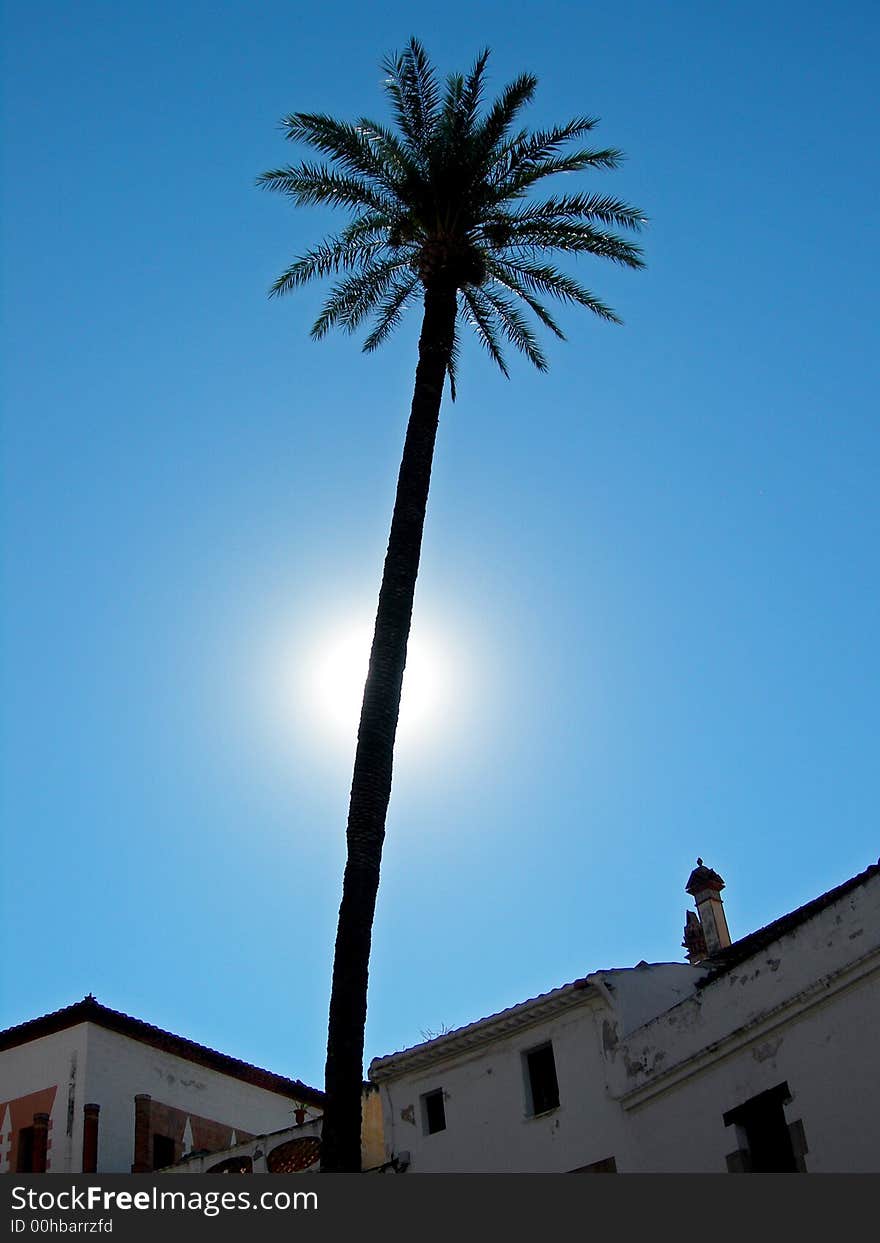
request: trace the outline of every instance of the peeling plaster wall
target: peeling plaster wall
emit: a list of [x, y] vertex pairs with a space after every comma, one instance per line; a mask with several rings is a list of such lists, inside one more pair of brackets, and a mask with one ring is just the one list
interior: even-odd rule
[[726, 1155], [739, 1147], [734, 1128], [724, 1128], [722, 1114], [763, 1091], [787, 1081], [793, 1098], [784, 1111], [787, 1122], [802, 1121], [808, 1146], [805, 1162], [808, 1172], [880, 1171], [880, 1077], [876, 1072], [876, 1033], [880, 1025], [880, 883], [875, 878], [686, 1000], [606, 1051], [610, 1089], [627, 1113], [638, 1168], [651, 1171], [726, 1170]]
[[[387, 1157], [410, 1151], [412, 1172], [564, 1172], [620, 1153], [626, 1143], [620, 1108], [606, 1096], [600, 1047], [602, 1007], [596, 1001], [584, 1002], [575, 1008], [447, 1060], [381, 1084]], [[560, 1098], [559, 1108], [539, 1117], [527, 1117], [523, 1053], [552, 1039]], [[447, 1129], [427, 1136], [424, 1131], [420, 1096], [439, 1089], [443, 1090]]]
[[793, 1100], [784, 1108], [787, 1122], [802, 1121], [808, 1146], [805, 1162], [808, 1172], [877, 1172], [880, 1168], [880, 1092], [877, 1087], [874, 1044], [879, 1019], [877, 976], [824, 1005], [792, 1019], [769, 1035], [757, 1037], [729, 1055], [722, 1050], [705, 1068], [627, 1112], [635, 1150], [635, 1168], [659, 1172], [725, 1172], [727, 1155], [739, 1147], [735, 1129], [723, 1125], [723, 1114], [763, 1091], [787, 1081]]
[[[711, 983], [697, 988], [710, 969], [670, 963], [594, 973], [580, 1004], [442, 1060], [444, 1040], [437, 1041], [432, 1066], [406, 1069], [406, 1053], [379, 1065], [388, 1158], [409, 1150], [413, 1172], [503, 1171], [550, 1172], [573, 1170], [614, 1155], [619, 1172], [726, 1172], [727, 1156], [742, 1146], [735, 1127], [724, 1127], [723, 1115], [762, 1092], [786, 1081], [793, 1099], [785, 1107], [785, 1121], [802, 1123], [807, 1146], [804, 1162], [809, 1172], [880, 1172], [880, 1077], [876, 1070], [876, 1034], [880, 1026], [880, 877], [873, 876], [834, 903]], [[553, 1042], [560, 1096], [560, 1108], [538, 1118], [527, 1118], [522, 1053], [549, 1040]], [[447, 1129], [425, 1135], [420, 1097], [439, 1088], [443, 1090]]]
[[614, 1022], [619, 1036], [624, 1036], [694, 993], [697, 983], [707, 972], [703, 967], [673, 963], [643, 964], [630, 969], [615, 969], [599, 971], [588, 977], [590, 981], [600, 981], [611, 994], [615, 1014]]
[[293, 1122], [294, 1101], [202, 1066], [90, 1023], [88, 1027], [88, 1052], [85, 1099], [100, 1104], [98, 1169], [103, 1172], [130, 1172], [134, 1151], [134, 1095], [147, 1092], [154, 1101], [258, 1135], [288, 1126]]

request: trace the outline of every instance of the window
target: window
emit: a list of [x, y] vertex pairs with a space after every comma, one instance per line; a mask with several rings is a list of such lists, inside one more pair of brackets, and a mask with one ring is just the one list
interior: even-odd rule
[[555, 1109], [559, 1104], [559, 1092], [552, 1044], [548, 1043], [524, 1054], [527, 1094], [527, 1112], [533, 1116]]
[[753, 1097], [723, 1115], [724, 1126], [735, 1126], [739, 1144], [738, 1150], [726, 1157], [729, 1172], [768, 1172], [777, 1173], [805, 1171], [804, 1156], [807, 1149], [802, 1123], [798, 1121], [788, 1124], [783, 1107], [793, 1099], [786, 1082]]
[[159, 1134], [153, 1134], [153, 1169], [158, 1170], [170, 1165], [174, 1164], [176, 1156], [174, 1138]]
[[33, 1172], [34, 1141], [34, 1126], [28, 1126], [20, 1129], [18, 1133], [17, 1172]]
[[446, 1129], [444, 1094], [441, 1088], [421, 1096], [423, 1128], [425, 1134], [433, 1134]]

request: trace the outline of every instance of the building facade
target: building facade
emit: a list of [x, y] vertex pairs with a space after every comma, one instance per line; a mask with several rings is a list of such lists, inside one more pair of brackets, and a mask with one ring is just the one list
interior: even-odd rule
[[875, 866], [748, 937], [732, 943], [723, 911], [721, 878], [699, 861], [686, 886], [696, 903], [684, 931], [689, 964], [640, 964], [633, 969], [601, 971], [403, 1052], [374, 1060], [369, 1071], [382, 1096], [387, 1163], [414, 1172], [815, 1172], [880, 1170], [880, 1085], [874, 1049], [880, 1017], [880, 867]]
[[76, 1004], [0, 1033], [0, 1172], [147, 1172], [171, 1165], [192, 1151], [216, 1152], [263, 1134], [320, 1117], [323, 1092], [218, 1052], [101, 1005], [91, 995]]

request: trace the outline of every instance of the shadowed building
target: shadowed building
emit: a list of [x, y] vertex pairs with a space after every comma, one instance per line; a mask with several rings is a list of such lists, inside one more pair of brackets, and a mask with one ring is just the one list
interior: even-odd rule
[[78, 1003], [0, 1033], [0, 1172], [147, 1172], [170, 1165], [190, 1151], [218, 1151], [261, 1133], [320, 1116], [323, 1092], [226, 1055], [99, 1004], [91, 994]]
[[798, 1172], [880, 1171], [880, 1079], [876, 1072], [876, 1033], [880, 1024], [880, 866], [876, 865], [758, 931], [732, 942], [721, 899], [724, 880], [699, 860], [686, 885], [697, 906], [687, 913], [684, 941], [689, 964], [641, 962], [634, 968], [598, 971], [523, 1003], [371, 1064], [370, 1077], [382, 1093], [387, 1160], [416, 1172]]

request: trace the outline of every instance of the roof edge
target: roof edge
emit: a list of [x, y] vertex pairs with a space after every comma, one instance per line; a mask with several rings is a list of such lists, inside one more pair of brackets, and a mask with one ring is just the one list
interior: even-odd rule
[[380, 1083], [406, 1071], [413, 1070], [466, 1053], [499, 1037], [519, 1031], [586, 1000], [600, 1000], [605, 1004], [600, 992], [587, 976], [427, 1041], [392, 1054], [372, 1059], [368, 1071], [368, 1078], [375, 1083]]
[[69, 1006], [28, 1021], [0, 1032], [0, 1051], [11, 1049], [43, 1037], [55, 1034], [82, 1023], [91, 1023], [217, 1072], [286, 1097], [322, 1106], [326, 1095], [320, 1090], [210, 1048], [103, 1005], [90, 994], [81, 1000]]
[[807, 921], [880, 874], [880, 860], [832, 889], [725, 947], [707, 959], [703, 960], [699, 965], [708, 968], [708, 974], [696, 984], [698, 989], [703, 989], [725, 974], [733, 967], [745, 961], [774, 942], [793, 932]]

